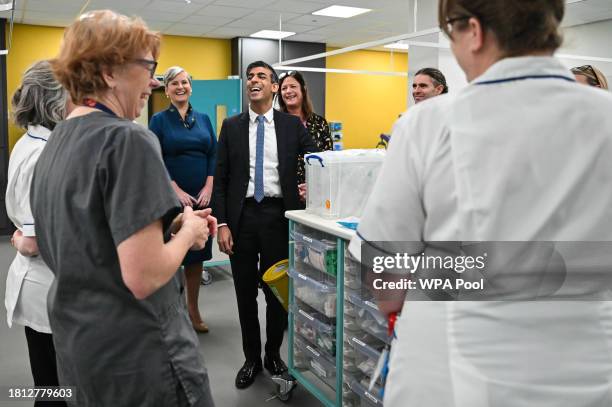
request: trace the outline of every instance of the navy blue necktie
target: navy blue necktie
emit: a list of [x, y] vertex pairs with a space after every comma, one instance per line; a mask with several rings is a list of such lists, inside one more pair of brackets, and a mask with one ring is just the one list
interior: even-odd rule
[[265, 119], [263, 115], [259, 115], [257, 118], [258, 123], [257, 127], [256, 140], [255, 174], [254, 184], [254, 198], [259, 204], [264, 198], [264, 188], [263, 173], [264, 151], [264, 123]]

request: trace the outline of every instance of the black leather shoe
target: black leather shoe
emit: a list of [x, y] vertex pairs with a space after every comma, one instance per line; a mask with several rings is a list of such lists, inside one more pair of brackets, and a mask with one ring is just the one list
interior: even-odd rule
[[262, 371], [261, 361], [246, 361], [239, 371], [236, 377], [235, 384], [236, 388], [243, 389], [249, 387], [254, 381], [257, 374]]
[[271, 375], [280, 375], [288, 370], [286, 365], [281, 358], [279, 354], [273, 355], [266, 355], [264, 358], [264, 367], [269, 371]]

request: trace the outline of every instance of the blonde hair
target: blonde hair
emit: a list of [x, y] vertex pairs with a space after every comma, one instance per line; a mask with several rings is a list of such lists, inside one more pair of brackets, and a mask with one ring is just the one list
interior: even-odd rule
[[608, 90], [608, 83], [606, 78], [600, 70], [595, 67], [591, 65], [582, 65], [584, 66], [575, 67], [570, 70], [576, 75], [580, 75], [586, 78], [589, 85], [599, 87], [603, 89]]
[[57, 79], [68, 91], [74, 103], [80, 103], [86, 95], [98, 95], [109, 89], [102, 75], [104, 70], [122, 65], [139, 57], [143, 52], [151, 51], [154, 59], [158, 58], [161, 39], [160, 34], [149, 30], [143, 20], [139, 18], [130, 18], [109, 10], [98, 10], [83, 14], [72, 24], [65, 31], [58, 56], [51, 61], [53, 71]]
[[169, 68], [168, 68], [164, 74], [163, 79], [164, 86], [167, 87], [169, 82], [173, 80], [176, 76], [183, 72], [187, 73], [187, 77], [190, 85], [192, 84], [192, 79], [188, 72], [183, 68], [179, 66], [173, 66]]

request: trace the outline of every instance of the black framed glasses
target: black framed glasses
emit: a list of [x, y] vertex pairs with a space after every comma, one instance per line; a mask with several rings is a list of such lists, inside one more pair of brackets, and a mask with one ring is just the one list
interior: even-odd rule
[[452, 33], [454, 23], [461, 21], [467, 20], [473, 17], [475, 17], [471, 15], [463, 15], [459, 16], [450, 18], [447, 18], [445, 22], [446, 33], [449, 35]]
[[158, 64], [158, 62], [153, 60], [145, 59], [135, 59], [134, 62], [139, 63], [143, 65], [146, 65], [148, 70], [150, 74], [150, 78], [153, 78], [155, 74]]

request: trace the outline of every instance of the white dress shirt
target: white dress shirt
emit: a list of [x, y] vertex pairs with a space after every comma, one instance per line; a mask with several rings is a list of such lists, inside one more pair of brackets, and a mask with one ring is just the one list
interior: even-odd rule
[[[279, 163], [278, 156], [277, 143], [274, 120], [274, 110], [272, 108], [264, 114], [264, 154], [263, 171], [264, 193], [264, 197], [282, 197], [278, 168]], [[249, 145], [250, 175], [246, 198], [254, 197], [255, 179], [256, 145], [258, 120], [257, 119], [258, 115], [249, 106]]]
[[[419, 252], [418, 242], [455, 241], [612, 241], [612, 94], [573, 82], [573, 75], [553, 57], [521, 57], [501, 59], [457, 94], [435, 97], [413, 107], [396, 122], [386, 158], [358, 228], [359, 236], [351, 241], [349, 251], [359, 257], [362, 238], [368, 241], [415, 241], [415, 253]], [[408, 301], [396, 325], [397, 338], [393, 343], [384, 400], [385, 406], [522, 407], [595, 406], [612, 405], [612, 303], [604, 301], [508, 302], [424, 302]]]
[[[7, 322], [10, 328], [13, 322], [26, 326], [43, 333], [51, 333], [47, 311], [47, 295], [54, 276], [40, 256], [32, 257], [26, 257], [17, 253], [9, 269], [6, 285], [5, 304], [7, 311]], [[8, 216], [17, 228], [22, 231], [24, 236], [36, 237], [34, 222], [30, 206], [30, 186], [34, 169], [39, 156], [43, 149], [50, 134], [49, 130], [41, 126], [28, 126], [28, 132], [21, 137], [12, 150], [9, 163], [6, 196], [6, 207]]]

